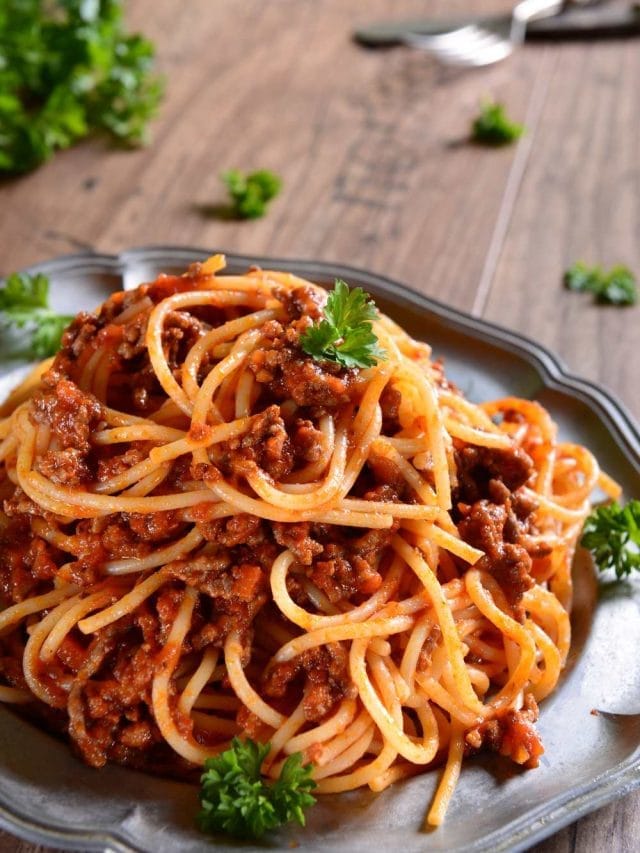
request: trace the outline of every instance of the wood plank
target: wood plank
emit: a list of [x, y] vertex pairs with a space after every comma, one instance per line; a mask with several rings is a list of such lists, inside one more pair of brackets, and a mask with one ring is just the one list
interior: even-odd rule
[[[281, 3], [212, 4], [199, 0], [190, 3], [190, 14], [175, 18], [175, 2], [135, 2], [133, 16], [155, 40], [169, 83], [167, 100], [155, 128], [155, 143], [147, 150], [132, 152], [109, 151], [97, 140], [61, 154], [41, 170], [4, 188], [5, 203], [0, 211], [0, 231], [4, 236], [3, 269], [7, 271], [38, 259], [90, 245], [105, 252], [147, 243], [191, 244], [260, 253], [338, 260], [385, 272], [458, 306], [470, 308], [514, 151], [483, 152], [462, 142], [482, 96], [489, 93], [509, 101], [516, 117], [523, 118], [541, 70], [538, 51], [517, 54], [511, 62], [470, 74], [443, 70], [426, 56], [402, 48], [380, 52], [363, 50], [350, 41], [351, 28], [364, 14], [356, 2]], [[284, 176], [285, 189], [263, 221], [236, 223], [209, 217], [203, 212], [224, 197], [218, 173], [231, 166], [273, 168]], [[367, 7], [366, 17], [416, 14], [423, 6], [416, 0], [388, 4], [378, 0]]]
[[635, 356], [640, 307], [617, 309], [594, 305], [590, 297], [567, 292], [562, 287], [562, 272], [577, 259], [609, 266], [620, 262], [640, 271], [640, 171], [638, 167], [640, 124], [636, 83], [640, 72], [640, 54], [635, 41], [585, 45], [567, 45], [556, 49], [557, 60], [546, 103], [533, 139], [531, 156], [486, 304], [478, 306], [485, 317], [517, 328], [554, 350], [578, 373], [599, 381], [619, 395], [636, 417], [640, 415], [640, 401]]

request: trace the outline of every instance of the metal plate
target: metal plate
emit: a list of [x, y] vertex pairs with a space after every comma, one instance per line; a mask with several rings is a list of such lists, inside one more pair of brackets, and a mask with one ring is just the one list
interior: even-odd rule
[[[543, 703], [539, 727], [546, 750], [538, 770], [521, 771], [496, 756], [483, 756], [466, 763], [444, 826], [431, 832], [422, 831], [423, 818], [438, 778], [434, 772], [398, 784], [378, 795], [365, 791], [323, 798], [309, 813], [307, 829], [286, 830], [269, 838], [260, 848], [240, 844], [242, 850], [277, 849], [300, 845], [305, 851], [366, 851], [373, 849], [413, 851], [480, 851], [521, 850], [640, 784], [640, 669], [636, 663], [640, 639], [640, 585], [637, 581], [597, 586], [589, 563], [583, 556], [576, 561], [576, 600], [572, 617], [574, 637], [568, 668], [557, 691]], [[512, 393], [541, 401], [559, 424], [562, 438], [583, 443], [597, 454], [604, 468], [621, 482], [627, 496], [640, 496], [640, 431], [626, 410], [600, 387], [569, 375], [553, 354], [521, 336], [450, 309], [385, 278], [355, 269], [321, 263], [228, 255], [229, 271], [241, 271], [251, 264], [290, 270], [325, 285], [340, 277], [373, 293], [379, 306], [415, 336], [427, 340], [445, 361], [447, 373], [474, 402]], [[23, 838], [71, 849], [194, 853], [212, 847], [192, 826], [197, 800], [195, 788], [114, 766], [98, 771], [85, 767], [63, 744], [0, 707], [0, 825]], [[33, 267], [51, 276], [54, 301], [64, 308], [90, 308], [110, 290], [152, 280], [158, 272], [179, 272], [212, 252], [188, 248], [158, 247], [127, 251], [118, 256], [72, 255]], [[15, 373], [0, 378], [0, 398], [17, 382]], [[239, 845], [221, 839], [215, 849], [238, 850]], [[618, 714], [592, 715], [594, 707]]]

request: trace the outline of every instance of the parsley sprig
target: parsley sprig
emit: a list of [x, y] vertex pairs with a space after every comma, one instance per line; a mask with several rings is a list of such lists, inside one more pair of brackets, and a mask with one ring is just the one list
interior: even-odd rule
[[364, 368], [369, 367], [386, 358], [386, 352], [379, 346], [377, 337], [372, 329], [372, 322], [378, 315], [375, 305], [368, 294], [358, 287], [351, 290], [343, 280], [336, 278], [334, 289], [329, 295], [324, 311], [324, 319], [314, 324], [301, 335], [300, 341], [303, 351], [320, 361], [333, 361], [347, 368]]
[[522, 135], [525, 129], [523, 125], [511, 121], [507, 116], [503, 104], [487, 101], [482, 104], [480, 113], [472, 123], [471, 136], [472, 140], [478, 144], [490, 146], [500, 146], [513, 143]]
[[18, 174], [30, 171], [53, 156], [56, 150], [67, 148], [94, 130], [105, 131], [113, 140], [134, 146], [145, 141], [146, 125], [155, 113], [162, 95], [162, 82], [151, 73], [154, 50], [152, 43], [139, 35], [125, 33], [122, 17], [123, 0], [3, 0], [0, 8], [0, 174]]
[[227, 188], [232, 204], [232, 212], [236, 218], [244, 219], [259, 218], [266, 213], [268, 203], [281, 191], [282, 180], [275, 174], [268, 170], [259, 170], [246, 175], [239, 170], [234, 169], [222, 173], [221, 178]]
[[48, 303], [49, 279], [43, 274], [30, 275], [25, 273], [14, 273], [7, 278], [4, 287], [0, 289], [0, 329], [24, 329], [27, 333], [21, 351], [13, 354], [37, 358], [45, 358], [54, 354], [59, 349], [63, 331], [73, 318], [69, 315], [61, 315], [51, 309]]
[[198, 826], [206, 833], [224, 833], [243, 838], [260, 838], [265, 832], [294, 820], [304, 827], [305, 822], [304, 809], [314, 804], [316, 799], [309, 793], [317, 785], [310, 776], [311, 765], [302, 766], [302, 756], [299, 752], [289, 756], [284, 763], [279, 777], [274, 783], [268, 783], [261, 778], [261, 766], [269, 752], [270, 744], [259, 744], [249, 739], [245, 741], [234, 738], [229, 749], [205, 762], [205, 770], [201, 778], [202, 787], [200, 797], [202, 809], [198, 816]]
[[570, 290], [578, 292], [589, 292], [593, 294], [596, 301], [601, 304], [610, 304], [620, 306], [634, 305], [638, 298], [637, 284], [634, 275], [626, 266], [616, 265], [606, 272], [599, 266], [591, 267], [579, 260], [571, 266], [565, 273], [564, 278], [565, 287]]
[[588, 518], [584, 527], [581, 544], [590, 551], [599, 570], [603, 571], [614, 569], [618, 578], [629, 575], [634, 570], [640, 570], [640, 500], [631, 500], [623, 507], [616, 502], [596, 508]]

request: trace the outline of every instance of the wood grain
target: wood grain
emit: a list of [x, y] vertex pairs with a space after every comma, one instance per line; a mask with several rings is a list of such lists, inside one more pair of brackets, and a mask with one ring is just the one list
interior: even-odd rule
[[[640, 75], [640, 52], [635, 41], [527, 47], [495, 67], [464, 73], [443, 69], [425, 56], [401, 48], [376, 52], [357, 48], [348, 37], [356, 23], [378, 18], [409, 17], [425, 12], [424, 0], [278, 0], [270, 3], [197, 0], [130, 0], [129, 20], [155, 40], [168, 91], [150, 148], [134, 152], [113, 151], [97, 139], [63, 153], [32, 175], [0, 185], [0, 268], [5, 273], [43, 259], [88, 248], [106, 252], [151, 243], [187, 244], [250, 253], [333, 260], [386, 273], [436, 298], [522, 331], [554, 349], [577, 371], [605, 383], [639, 416], [640, 398], [635, 371], [639, 309], [603, 309], [561, 289], [562, 270], [576, 258], [608, 264], [623, 262], [640, 271], [640, 111], [636, 85]], [[637, 849], [640, 836], [640, 792], [581, 820], [534, 849], [539, 853], [626, 851]], [[264, 220], [240, 223], [219, 219], [214, 210], [224, 199], [218, 173], [230, 167], [274, 169], [284, 177], [284, 190]], [[504, 100], [515, 119], [524, 120], [529, 131], [518, 146], [499, 150], [479, 149], [466, 143], [469, 124], [483, 95]], [[427, 8], [432, 13], [509, 8], [507, 0], [433, 0]], [[41, 849], [0, 832], [0, 853], [35, 853]]]

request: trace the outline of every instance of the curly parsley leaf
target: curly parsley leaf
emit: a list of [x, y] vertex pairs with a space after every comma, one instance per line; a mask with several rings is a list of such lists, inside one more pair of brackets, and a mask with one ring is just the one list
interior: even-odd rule
[[31, 275], [24, 273], [14, 273], [7, 278], [4, 286], [0, 291], [0, 329], [25, 329], [26, 333], [23, 348], [13, 354], [42, 359], [55, 354], [59, 348], [63, 332], [74, 317], [59, 314], [50, 308], [48, 302], [49, 280], [44, 274]]
[[292, 754], [285, 761], [278, 779], [271, 784], [261, 778], [261, 766], [269, 752], [270, 744], [258, 744], [248, 738], [246, 742], [234, 737], [230, 749], [205, 761], [205, 771], [202, 775], [200, 799], [202, 808], [197, 819], [200, 830], [209, 833], [223, 833], [242, 838], [259, 838], [266, 832], [293, 820], [304, 826], [305, 822], [304, 810], [316, 802], [310, 791], [317, 785], [311, 778], [311, 765], [303, 766], [301, 753]]
[[636, 280], [633, 274], [626, 266], [616, 265], [606, 272], [599, 266], [591, 267], [582, 262], [578, 261], [571, 266], [564, 274], [564, 283], [566, 288], [576, 292], [588, 292], [593, 293], [596, 301], [601, 304], [610, 304], [620, 306], [634, 305], [637, 301], [638, 296]]
[[154, 47], [147, 39], [125, 33], [122, 17], [123, 0], [5, 0], [0, 6], [0, 173], [18, 174], [30, 171], [52, 157], [57, 150], [67, 148], [93, 131], [103, 131], [126, 146], [144, 143], [147, 123], [156, 113], [163, 91], [162, 81], [152, 74]]
[[225, 171], [220, 177], [227, 187], [232, 203], [233, 214], [238, 218], [245, 219], [262, 217], [265, 213], [269, 202], [280, 192], [282, 185], [281, 179], [275, 174], [267, 170], [259, 170], [246, 175], [239, 170], [233, 170]]
[[476, 143], [489, 146], [500, 146], [513, 143], [522, 135], [525, 129], [523, 125], [513, 122], [507, 117], [504, 105], [494, 102], [487, 101], [482, 104], [480, 113], [472, 123], [471, 138]]
[[375, 306], [369, 295], [360, 288], [350, 289], [344, 281], [336, 279], [334, 289], [329, 295], [324, 311], [324, 319], [307, 329], [299, 338], [303, 351], [317, 360], [333, 361], [347, 368], [364, 368], [369, 367], [386, 358], [386, 352], [379, 346], [378, 339], [373, 330], [372, 322], [379, 315]]
[[616, 502], [596, 508], [586, 520], [581, 540], [581, 544], [590, 551], [599, 570], [603, 571], [614, 569], [618, 578], [629, 575], [633, 570], [640, 570], [640, 500], [631, 500], [623, 508]]

